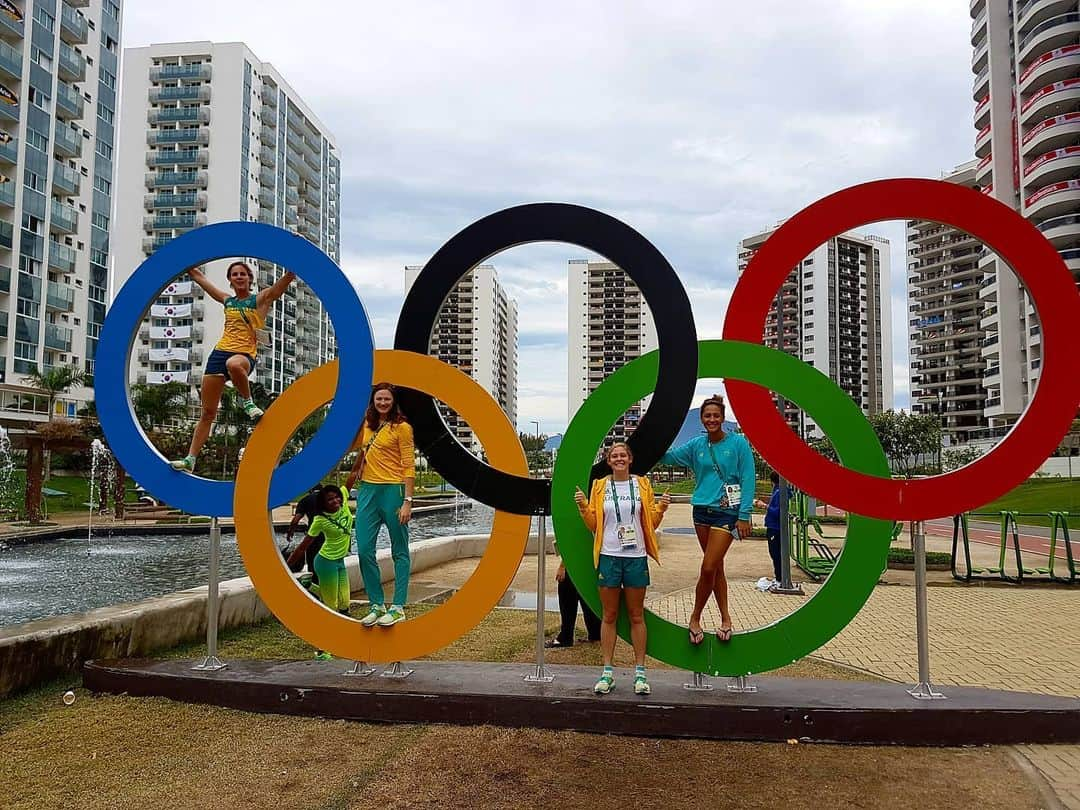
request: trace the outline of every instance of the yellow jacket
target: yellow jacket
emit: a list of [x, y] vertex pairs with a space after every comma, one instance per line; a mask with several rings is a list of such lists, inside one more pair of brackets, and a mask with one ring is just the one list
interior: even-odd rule
[[[664, 512], [657, 506], [652, 487], [647, 478], [634, 475], [634, 482], [640, 495], [643, 520], [645, 547], [647, 554], [659, 563], [659, 552], [655, 529], [661, 522]], [[588, 504], [582, 516], [587, 526], [594, 531], [594, 566], [598, 566], [603, 540], [603, 525], [605, 492], [610, 476], [594, 481]]]

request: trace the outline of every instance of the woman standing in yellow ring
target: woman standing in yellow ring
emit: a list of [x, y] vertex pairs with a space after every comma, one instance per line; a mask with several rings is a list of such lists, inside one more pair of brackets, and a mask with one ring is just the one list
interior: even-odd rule
[[[413, 431], [398, 407], [392, 385], [384, 382], [375, 384], [360, 436], [360, 452], [347, 480], [347, 488], [351, 490], [359, 477], [355, 526], [359, 563], [371, 610], [360, 620], [363, 626], [389, 627], [405, 619], [404, 606], [407, 600], [411, 561], [408, 543], [415, 475]], [[376, 560], [376, 542], [381, 525], [386, 525], [390, 536], [394, 573], [393, 603], [386, 609], [380, 570]]]

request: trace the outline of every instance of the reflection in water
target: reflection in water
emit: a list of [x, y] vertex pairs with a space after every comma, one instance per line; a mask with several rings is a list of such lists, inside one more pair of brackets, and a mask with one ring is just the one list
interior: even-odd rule
[[[87, 556], [85, 535], [62, 540], [0, 545], [0, 627], [52, 616], [84, 612], [90, 609], [162, 595], [207, 584], [209, 543], [207, 526], [206, 534], [111, 537], [94, 537], [91, 556]], [[456, 519], [452, 512], [415, 516], [409, 525], [412, 541], [447, 535], [485, 534], [490, 531], [494, 510], [477, 504]], [[221, 535], [220, 580], [246, 576], [233, 533]], [[377, 547], [389, 548], [389, 538], [383, 527]], [[278, 546], [285, 545], [284, 532], [277, 536]]]

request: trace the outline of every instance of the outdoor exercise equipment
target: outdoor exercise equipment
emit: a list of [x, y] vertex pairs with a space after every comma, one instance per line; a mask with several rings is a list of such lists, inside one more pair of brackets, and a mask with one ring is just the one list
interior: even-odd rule
[[[966, 582], [974, 580], [999, 580], [1012, 583], [1023, 583], [1025, 577], [1044, 577], [1050, 581], [1065, 584], [1073, 584], [1080, 581], [1080, 573], [1070, 539], [1069, 512], [1053, 511], [1041, 513], [1028, 513], [1009, 510], [995, 512], [977, 512], [956, 514], [953, 519], [952, 558], [951, 570], [954, 578]], [[999, 555], [997, 564], [979, 566], [972, 563], [969, 518], [996, 520], [1000, 528]], [[1032, 566], [1024, 565], [1020, 518], [1050, 518], [1050, 530], [1046, 565]], [[1066, 557], [1064, 575], [1058, 573], [1061, 564], [1057, 557], [1059, 542], [1063, 545]], [[962, 553], [963, 568], [958, 567]], [[1009, 567], [1010, 550], [1013, 564]]]

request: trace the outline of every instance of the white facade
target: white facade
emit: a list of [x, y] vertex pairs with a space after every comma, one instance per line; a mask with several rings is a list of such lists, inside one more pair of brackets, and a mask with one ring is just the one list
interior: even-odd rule
[[[820, 370], [847, 392], [867, 415], [893, 408], [892, 351], [890, 305], [890, 244], [886, 238], [848, 233], [830, 239], [805, 258], [785, 280], [779, 302], [774, 302], [766, 319], [764, 344], [775, 349], [782, 345], [782, 349]], [[740, 241], [737, 254], [740, 275], [758, 248], [775, 231], [775, 227]], [[789, 402], [785, 414], [790, 424], [808, 437], [821, 434], [813, 420]]]
[[[491, 265], [477, 265], [456, 284], [440, 308], [429, 346], [430, 354], [463, 371], [475, 380], [495, 399], [514, 426], [517, 421], [517, 344], [518, 318], [516, 301], [510, 298], [499, 281], [496, 269]], [[470, 427], [443, 406], [443, 415], [452, 431], [461, 443], [478, 456], [483, 448]], [[406, 294], [423, 268], [417, 266], [406, 266], [405, 271]]]
[[[595, 390], [606, 377], [627, 363], [657, 348], [658, 342], [653, 317], [637, 285], [615, 264], [605, 261], [577, 259], [569, 261], [568, 306], [568, 423], [572, 419], [590, 393]], [[651, 399], [647, 398], [629, 408], [608, 433], [608, 440], [626, 439], [632, 433]]]
[[[17, 0], [0, 12], [0, 214], [0, 417], [16, 421], [42, 421], [48, 417], [45, 399], [26, 394], [25, 375], [32, 370], [74, 365], [92, 375], [100, 328], [104, 320], [108, 291], [109, 246], [113, 225], [115, 130], [121, 12], [119, 0], [62, 0], [47, 7]], [[82, 404], [94, 396], [90, 387], [80, 387], [57, 399], [54, 413], [73, 418]]]
[[[974, 24], [971, 31], [976, 160], [975, 181], [984, 191], [1029, 218], [1057, 248], [1080, 283], [1080, 22], [1076, 3], [1062, 0], [975, 0], [969, 5]], [[1033, 396], [1041, 364], [1041, 334], [1037, 313], [1015, 275], [992, 253], [987, 253], [979, 265], [984, 274], [980, 294], [984, 304], [982, 356], [986, 366], [983, 384], [986, 390], [985, 414], [996, 428], [1013, 424]]]
[[[121, 142], [117, 181], [121, 200], [144, 202], [141, 211], [132, 211], [118, 222], [114, 238], [117, 289], [148, 255], [175, 236], [206, 223], [237, 220], [258, 221], [282, 227], [307, 238], [337, 262], [339, 258], [339, 159], [334, 138], [271, 64], [262, 62], [242, 43], [187, 42], [125, 50]], [[132, 381], [164, 382], [170, 379], [198, 383], [207, 358], [223, 331], [224, 310], [184, 276], [156, 300], [157, 307], [178, 307], [188, 316], [162, 316], [160, 308], [143, 322], [131, 360]], [[278, 393], [300, 375], [336, 356], [336, 344], [327, 313], [307, 285], [298, 280], [272, 307], [262, 336], [254, 381]], [[283, 270], [272, 263], [251, 261], [258, 289], [273, 283]], [[207, 276], [226, 291], [225, 271], [230, 259], [207, 264]]]
[[[989, 424], [983, 412], [987, 394], [983, 384], [985, 364], [982, 354], [986, 332], [982, 324], [987, 306], [980, 296], [983, 271], [979, 264], [986, 251], [978, 240], [965, 232], [944, 224], [923, 220], [911, 220], [907, 222], [909, 371], [912, 413], [939, 414], [946, 443], [962, 442], [982, 433]], [[970, 161], [942, 178], [947, 181], [974, 188], [976, 161]]]

